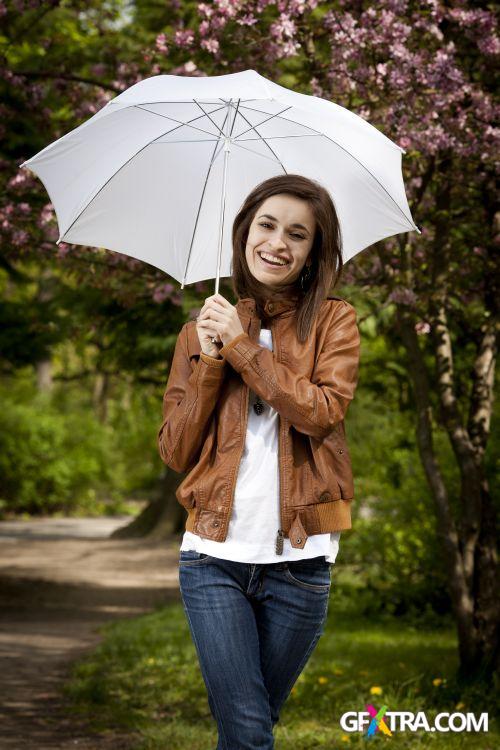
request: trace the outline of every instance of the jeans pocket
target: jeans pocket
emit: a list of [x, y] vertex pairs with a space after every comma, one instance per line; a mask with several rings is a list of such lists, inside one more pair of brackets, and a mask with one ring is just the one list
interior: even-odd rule
[[181, 550], [179, 554], [179, 565], [185, 566], [190, 565], [199, 565], [209, 561], [212, 558], [208, 554], [191, 550]]
[[332, 565], [328, 562], [324, 556], [314, 558], [288, 561], [284, 571], [286, 579], [290, 582], [304, 589], [313, 590], [320, 592], [328, 592], [331, 586], [331, 573]]

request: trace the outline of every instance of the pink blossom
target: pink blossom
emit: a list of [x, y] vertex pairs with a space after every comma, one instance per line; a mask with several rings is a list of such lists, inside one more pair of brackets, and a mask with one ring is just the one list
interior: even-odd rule
[[258, 23], [259, 19], [249, 13], [244, 15], [240, 18], [236, 19], [236, 23], [240, 25], [252, 26]]
[[166, 35], [163, 33], [161, 33], [157, 35], [155, 44], [157, 51], [158, 51], [163, 54], [167, 54], [169, 50], [168, 51], [168, 47], [166, 43]]
[[413, 290], [403, 287], [396, 287], [389, 295], [388, 300], [394, 302], [397, 304], [409, 306], [414, 306], [417, 302], [418, 298]]
[[418, 321], [415, 325], [415, 330], [418, 336], [419, 335], [425, 335], [430, 333], [431, 328], [428, 322], [424, 321]]
[[200, 41], [200, 46], [205, 49], [212, 54], [216, 54], [220, 48], [219, 41], [214, 38], [209, 39], [204, 39]]
[[57, 252], [56, 254], [58, 258], [64, 258], [69, 253], [70, 247], [67, 243], [61, 242], [58, 246]]
[[54, 213], [54, 208], [52, 203], [47, 203], [49, 204], [44, 205], [40, 213], [38, 221], [39, 226], [44, 226], [54, 219], [55, 214]]
[[477, 246], [476, 245], [473, 249], [473, 253], [478, 256], [483, 257], [487, 257], [487, 253], [485, 249], [481, 247]]
[[206, 18], [210, 18], [213, 14], [214, 13], [214, 9], [210, 7], [211, 6], [206, 3], [199, 3], [198, 6], [198, 11], [200, 15], [205, 15]]
[[92, 74], [98, 77], [101, 77], [105, 75], [107, 70], [106, 66], [102, 63], [97, 63], [93, 65], [90, 67]]
[[178, 47], [185, 48], [192, 46], [195, 40], [194, 33], [191, 29], [186, 29], [184, 30], [178, 30], [175, 32], [174, 39], [175, 43]]
[[160, 304], [165, 301], [174, 290], [174, 286], [168, 282], [156, 287], [153, 293], [153, 299], [156, 303]]
[[235, 16], [240, 8], [243, 4], [243, 0], [213, 0], [213, 4], [216, 6], [221, 16], [227, 16], [229, 19]]
[[9, 188], [15, 187], [13, 188], [19, 187], [25, 185], [29, 178], [28, 172], [24, 169], [18, 172], [6, 183]]
[[22, 229], [15, 229], [12, 233], [11, 237], [11, 241], [14, 246], [20, 247], [27, 244], [29, 239], [28, 232]]

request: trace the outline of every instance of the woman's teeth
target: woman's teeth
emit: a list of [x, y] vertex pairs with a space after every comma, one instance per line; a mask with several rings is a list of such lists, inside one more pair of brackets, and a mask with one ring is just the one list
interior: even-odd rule
[[270, 254], [266, 253], [259, 253], [259, 256], [266, 264], [276, 266], [284, 266], [289, 264], [288, 261], [276, 258]]

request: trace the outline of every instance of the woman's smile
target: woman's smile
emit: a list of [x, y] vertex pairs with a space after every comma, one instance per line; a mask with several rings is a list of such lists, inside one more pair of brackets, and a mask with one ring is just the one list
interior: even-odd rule
[[279, 291], [280, 288], [288, 289], [298, 281], [312, 247], [316, 229], [316, 222], [313, 209], [308, 202], [288, 194], [277, 194], [269, 197], [260, 205], [250, 225], [245, 251], [249, 272], [266, 287], [269, 292]]
[[259, 259], [259, 262], [269, 270], [274, 270], [283, 268], [291, 266], [292, 261], [279, 256], [269, 251], [257, 251], [257, 255]]

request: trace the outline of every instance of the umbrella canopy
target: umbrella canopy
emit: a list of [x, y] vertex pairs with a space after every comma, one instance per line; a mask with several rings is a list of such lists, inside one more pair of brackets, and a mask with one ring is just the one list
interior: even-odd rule
[[418, 229], [412, 219], [405, 192], [401, 167], [404, 150], [359, 116], [330, 101], [294, 92], [274, 83], [252, 70], [209, 78], [159, 75], [141, 81], [114, 98], [83, 124], [51, 144], [21, 165], [33, 171], [45, 185], [56, 213], [61, 241], [110, 249], [140, 259], [166, 272], [184, 285], [216, 277], [231, 276], [232, 245], [230, 227], [247, 194], [261, 181], [280, 174], [295, 173], [317, 180], [330, 192], [340, 221], [344, 262], [374, 242], [401, 233]]

